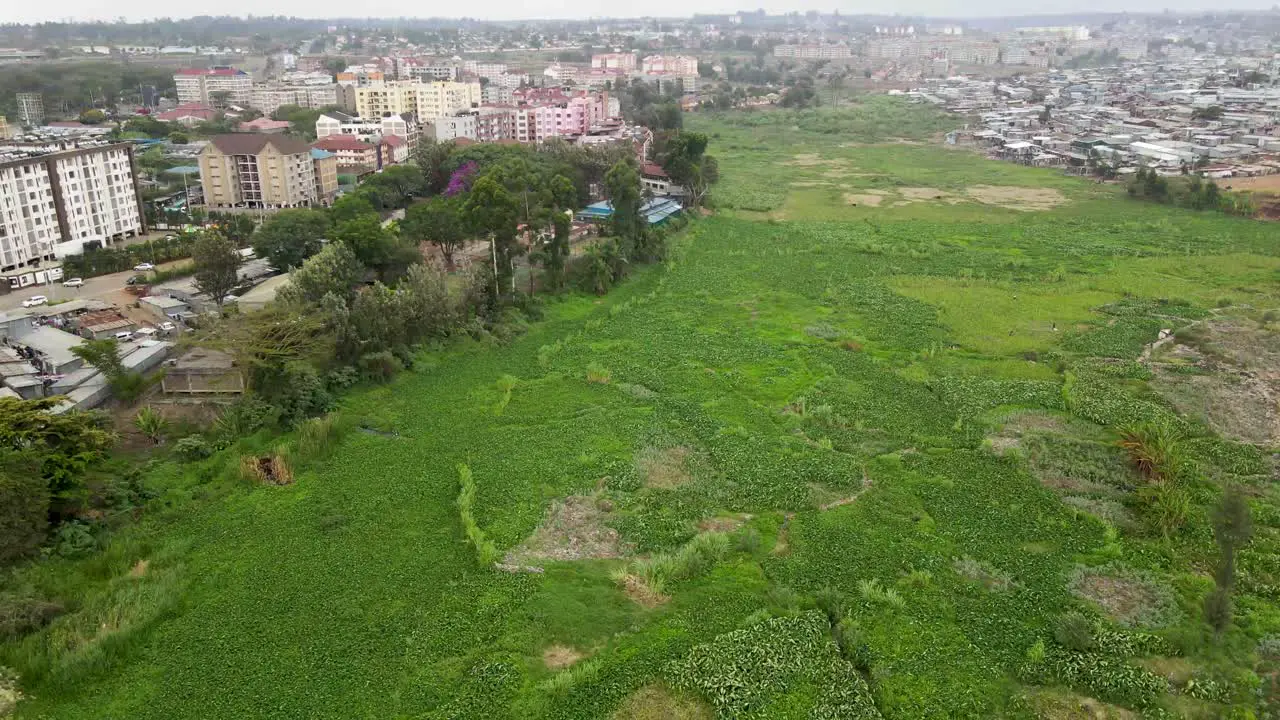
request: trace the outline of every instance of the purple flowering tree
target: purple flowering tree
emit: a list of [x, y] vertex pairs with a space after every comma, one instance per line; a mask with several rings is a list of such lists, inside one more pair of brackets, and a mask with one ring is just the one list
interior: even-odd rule
[[479, 170], [478, 164], [469, 160], [452, 173], [447, 186], [443, 194], [447, 197], [451, 197], [469, 191], [472, 183]]

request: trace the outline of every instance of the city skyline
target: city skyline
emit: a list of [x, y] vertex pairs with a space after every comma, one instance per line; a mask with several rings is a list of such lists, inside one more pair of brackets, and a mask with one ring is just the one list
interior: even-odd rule
[[[847, 4], [838, 7], [825, 0], [796, 0], [788, 3], [762, 2], [752, 8], [730, 7], [716, 0], [707, 0], [692, 4], [675, 0], [629, 0], [598, 7], [558, 0], [535, 3], [516, 3], [509, 0], [484, 0], [468, 4], [468, 13], [456, 17], [492, 21], [527, 21], [596, 18], [603, 20], [648, 17], [688, 18], [696, 14], [732, 14], [740, 11], [762, 9], [771, 15], [799, 11], [839, 12], [846, 15], [892, 15], [954, 19], [1110, 13], [1158, 13], [1168, 11], [1186, 14], [1265, 11], [1277, 7], [1272, 0], [1236, 0], [1229, 8], [1205, 7], [1202, 0], [1136, 0], [1121, 7], [1097, 0], [1082, 3], [1071, 0], [1049, 0], [1033, 8], [1010, 0], [996, 0], [977, 6], [945, 0], [914, 0], [888, 8]], [[161, 0], [136, 0], [111, 6], [111, 12], [105, 12], [102, 5], [92, 0], [68, 0], [55, 10], [32, 4], [12, 10], [5, 22], [23, 24], [46, 22], [110, 22], [122, 19], [128, 22], [141, 22], [165, 18], [181, 19], [210, 14], [206, 12], [175, 13], [172, 5]], [[352, 19], [349, 5], [328, 0], [276, 0], [267, 14], [312, 19]], [[361, 4], [361, 19], [432, 18], [450, 17], [438, 14], [406, 14], [404, 4], [391, 0], [371, 0]], [[241, 16], [262, 15], [262, 5], [251, 0], [229, 0], [221, 4], [217, 15]]]

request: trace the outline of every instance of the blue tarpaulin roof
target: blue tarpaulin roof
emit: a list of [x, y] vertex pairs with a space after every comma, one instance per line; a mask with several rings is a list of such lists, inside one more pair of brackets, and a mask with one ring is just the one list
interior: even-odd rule
[[[640, 213], [645, 216], [649, 224], [656, 225], [681, 212], [682, 207], [678, 201], [664, 196], [653, 198], [645, 202], [640, 209]], [[613, 213], [613, 208], [610, 202], [602, 201], [589, 205], [578, 213], [578, 218], [586, 220], [602, 220], [610, 218]]]

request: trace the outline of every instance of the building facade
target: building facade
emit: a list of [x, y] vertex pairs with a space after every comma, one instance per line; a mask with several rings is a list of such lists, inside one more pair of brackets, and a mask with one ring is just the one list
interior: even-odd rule
[[31, 127], [42, 125], [45, 117], [43, 99], [41, 93], [16, 93], [16, 100], [18, 111], [17, 121], [20, 125]]
[[320, 202], [311, 149], [306, 143], [286, 136], [242, 133], [214, 136], [199, 155], [200, 173], [206, 208], [215, 209], [238, 208], [275, 209], [309, 206]]
[[251, 76], [243, 71], [229, 67], [216, 67], [207, 69], [197, 69], [191, 68], [179, 70], [174, 76], [174, 80], [179, 104], [193, 104], [216, 105], [224, 92], [226, 95], [226, 102], [239, 105], [249, 105], [252, 98], [253, 85]]
[[381, 137], [393, 136], [401, 138], [405, 141], [407, 151], [411, 152], [417, 147], [421, 133], [420, 124], [412, 113], [385, 116], [378, 120], [373, 120], [352, 116], [337, 112], [321, 114], [316, 123], [316, 135], [318, 139], [336, 135], [344, 135], [353, 136], [365, 142], [374, 142]]
[[338, 170], [337, 155], [317, 148], [312, 148], [310, 152], [312, 159], [316, 185], [317, 201], [321, 204], [326, 206], [331, 205], [336, 196], [338, 188]]
[[327, 85], [286, 86], [282, 85], [255, 85], [248, 105], [267, 115], [271, 114], [280, 107], [286, 105], [296, 105], [300, 107], [315, 109], [327, 106], [341, 104], [337, 85], [332, 83]]
[[626, 73], [635, 72], [637, 65], [637, 57], [635, 53], [605, 53], [603, 54], [594, 54], [591, 59], [591, 68], [598, 69], [617, 70]]
[[130, 143], [63, 142], [0, 144], [0, 270], [8, 273], [38, 262], [80, 253], [92, 242], [107, 246], [146, 231]]
[[812, 60], [823, 59], [831, 60], [840, 59], [847, 59], [852, 57], [852, 51], [847, 45], [839, 44], [781, 44], [774, 47], [774, 56], [780, 58], [814, 59]]
[[335, 155], [338, 170], [357, 169], [364, 171], [380, 170], [385, 161], [380, 139], [375, 142], [365, 142], [352, 135], [332, 135], [315, 141], [311, 147]]
[[667, 74], [685, 76], [696, 76], [698, 72], [696, 57], [679, 55], [674, 56], [652, 55], [643, 58], [641, 71], [646, 74]]
[[355, 90], [357, 115], [368, 118], [378, 118], [390, 114], [413, 113], [421, 120], [445, 116], [466, 110], [481, 103], [482, 94], [479, 82], [452, 82], [446, 81], [428, 82], [396, 81], [357, 86]]

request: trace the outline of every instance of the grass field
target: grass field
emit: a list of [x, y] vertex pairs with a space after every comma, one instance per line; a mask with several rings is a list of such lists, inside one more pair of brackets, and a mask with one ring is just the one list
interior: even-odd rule
[[[1280, 646], [1280, 509], [1271, 480], [1277, 349], [1271, 310], [1279, 305], [1280, 235], [1274, 225], [1135, 202], [1113, 188], [984, 159], [935, 141], [955, 121], [879, 97], [847, 111], [688, 117], [721, 161], [716, 214], [690, 227], [667, 266], [644, 271], [606, 297], [559, 300], [529, 332], [503, 348], [474, 344], [424, 354], [417, 371], [350, 396], [320, 439], [256, 437], [196, 465], [157, 464], [148, 474], [160, 507], [92, 559], [38, 565], [13, 581], [69, 601], [69, 612], [28, 639], [0, 645], [0, 662], [22, 675], [24, 718], [879, 718], [1259, 717], [1277, 709], [1274, 684]], [[1122, 425], [1175, 417], [1197, 464], [1185, 524], [1167, 536], [1153, 528], [1135, 489], [1141, 482], [1113, 441]], [[1207, 629], [1202, 610], [1216, 556], [1208, 515], [1228, 481], [1244, 485], [1254, 508], [1255, 538], [1239, 555], [1235, 622], [1219, 637]], [[296, 484], [262, 488], [239, 479], [239, 455], [283, 444], [295, 459]], [[1055, 619], [1074, 609], [1096, 624], [1094, 649], [1076, 653], [1055, 642]], [[1178, 339], [1139, 358], [1163, 329], [1179, 330]]]

